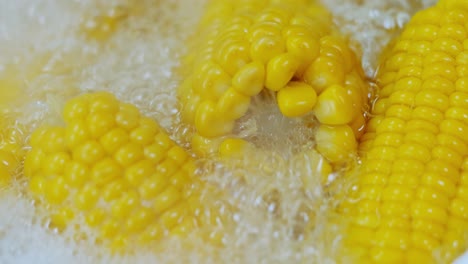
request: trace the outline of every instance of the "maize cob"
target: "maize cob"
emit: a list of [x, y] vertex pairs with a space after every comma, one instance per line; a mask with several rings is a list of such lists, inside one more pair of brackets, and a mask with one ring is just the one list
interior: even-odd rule
[[[25, 159], [24, 172], [28, 180], [28, 187], [31, 194], [50, 214], [52, 226], [62, 230], [73, 220], [85, 222], [87, 226], [97, 231], [96, 241], [106, 245], [116, 251], [133, 249], [129, 245], [145, 245], [167, 235], [176, 234], [182, 235], [194, 229], [194, 227], [219, 223], [219, 216], [214, 207], [209, 207], [201, 203], [202, 188], [211, 188], [195, 177], [196, 165], [191, 156], [182, 148], [175, 144], [155, 121], [142, 115], [134, 105], [118, 101], [113, 95], [106, 92], [97, 92], [79, 96], [68, 101], [64, 107], [63, 116], [65, 126], [46, 126], [39, 128], [31, 135], [30, 142], [31, 149]], [[215, 232], [209, 236], [217, 235], [216, 239], [221, 239], [221, 233]]]
[[317, 150], [333, 163], [340, 163], [348, 159], [350, 154], [354, 153], [365, 122], [364, 113], [367, 108], [368, 87], [365, 81], [363, 72], [352, 50], [348, 47], [347, 42], [332, 25], [330, 13], [317, 2], [305, 0], [288, 0], [232, 1], [210, 1], [193, 40], [189, 41], [188, 54], [183, 60], [180, 72], [185, 81], [180, 86], [178, 92], [181, 104], [181, 119], [195, 128], [195, 133], [192, 139], [192, 148], [201, 155], [217, 152], [224, 139], [231, 139], [236, 121], [248, 112], [253, 98], [263, 92], [275, 93], [278, 106], [283, 115], [289, 117], [300, 117], [312, 112], [319, 123], [317, 145]]
[[359, 178], [352, 189], [351, 197], [358, 202], [343, 204], [341, 210], [351, 221], [347, 234], [346, 247], [356, 254], [360, 263], [417, 263], [450, 262], [467, 248], [468, 214], [467, 177], [468, 141], [466, 135], [468, 128], [468, 41], [467, 37], [468, 23], [468, 2], [461, 0], [441, 0], [438, 4], [416, 14], [405, 27], [399, 38], [392, 43], [384, 56], [377, 77], [377, 84], [380, 88], [367, 129], [361, 140], [359, 151], [362, 159]]

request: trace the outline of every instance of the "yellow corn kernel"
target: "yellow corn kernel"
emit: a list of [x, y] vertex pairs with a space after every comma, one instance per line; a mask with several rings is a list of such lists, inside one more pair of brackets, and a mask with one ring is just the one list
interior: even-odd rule
[[295, 34], [287, 37], [286, 44], [287, 52], [292, 55], [296, 57], [303, 58], [303, 60], [298, 60], [299, 64], [296, 71], [296, 77], [302, 77], [304, 73], [307, 68], [318, 56], [320, 52], [320, 48], [318, 40], [306, 34], [304, 35]]
[[104, 112], [94, 112], [96, 113], [91, 113], [87, 116], [86, 121], [88, 130], [90, 134], [93, 138], [98, 138], [100, 137], [109, 130], [115, 127], [115, 121], [112, 113]]
[[424, 89], [429, 89], [441, 92], [447, 95], [453, 93], [455, 89], [455, 86], [453, 81], [447, 80], [447, 79], [437, 75], [430, 77], [423, 82], [421, 88]]
[[171, 229], [175, 226], [182, 221], [187, 212], [189, 208], [188, 204], [186, 203], [179, 203], [178, 205], [168, 210], [160, 216], [160, 221], [162, 225], [162, 226], [167, 227], [165, 228]]
[[155, 136], [155, 143], [159, 145], [165, 150], [166, 150], [170, 149], [173, 144], [173, 142], [170, 138], [165, 132], [160, 132], [162, 133], [157, 133]]
[[106, 240], [112, 240], [118, 233], [119, 227], [120, 227], [118, 222], [114, 220], [110, 219], [111, 220], [106, 220], [101, 226], [100, 231], [99, 238]]
[[128, 217], [141, 203], [138, 192], [134, 190], [130, 190], [132, 191], [125, 192], [122, 194], [120, 198], [112, 202], [111, 208], [110, 209], [112, 217], [116, 219], [124, 219]]
[[414, 103], [419, 106], [427, 106], [435, 108], [441, 111], [445, 111], [448, 107], [449, 104], [447, 96], [440, 92], [428, 90], [423, 90], [416, 94]]
[[85, 186], [77, 192], [74, 198], [74, 205], [80, 210], [89, 210], [93, 208], [96, 204], [99, 198], [99, 189], [93, 184], [88, 184]]
[[130, 140], [136, 143], [138, 143], [142, 145], [148, 145], [152, 143], [154, 139], [153, 135], [158, 132], [157, 128], [153, 127], [141, 127], [141, 126], [132, 130], [130, 134]]
[[267, 63], [271, 59], [276, 56], [279, 55], [285, 51], [285, 46], [284, 39], [278, 34], [273, 34], [271, 35], [258, 36], [251, 40], [252, 42], [250, 48], [250, 55], [253, 61], [259, 61], [263, 63]]
[[273, 91], [278, 91], [285, 86], [291, 79], [294, 75], [298, 68], [299, 64], [298, 59], [294, 56], [287, 53], [283, 53], [274, 57], [275, 58], [270, 59], [266, 67], [265, 87]]
[[248, 42], [242, 39], [238, 40], [234, 38], [224, 38], [223, 42], [215, 52], [214, 58], [227, 73], [231, 75], [235, 74], [238, 70], [248, 63], [250, 62], [251, 58], [250, 58]]
[[[119, 103], [117, 99], [111, 94], [107, 92], [95, 92], [93, 95], [93, 99], [88, 103], [89, 110], [88, 110], [90, 114], [95, 113], [106, 113], [115, 114], [119, 109]], [[87, 117], [91, 116], [93, 115], [87, 115], [89, 116]]]
[[173, 174], [173, 175], [171, 178], [171, 184], [176, 187], [181, 189], [188, 184], [191, 180], [190, 178], [191, 178], [189, 174], [187, 173], [183, 170], [183, 169], [179, 171]]
[[52, 204], [59, 204], [63, 202], [67, 197], [68, 196], [68, 192], [65, 180], [61, 177], [56, 177], [56, 178], [49, 180], [46, 186], [44, 186], [45, 188], [45, 196], [48, 201]]
[[198, 129], [199, 134], [206, 137], [216, 137], [224, 135], [229, 133], [233, 130], [234, 122], [230, 120], [221, 120], [221, 116], [219, 116], [216, 110], [216, 105], [212, 102], [206, 101], [201, 103], [197, 110], [196, 115], [195, 124]]
[[229, 87], [230, 83], [230, 76], [220, 65], [210, 61], [199, 66], [199, 72], [194, 72], [193, 83], [193, 88], [195, 92], [201, 95], [203, 99], [208, 100], [215, 100], [219, 98], [225, 91]]
[[[77, 188], [81, 187], [84, 183], [88, 181], [89, 173], [89, 167], [86, 165], [82, 163], [75, 161], [70, 161], [65, 169], [64, 176], [69, 185], [73, 188]], [[25, 171], [25, 174], [30, 175], [34, 174], [37, 171]], [[28, 155], [28, 157], [31, 156], [34, 151], [36, 151], [34, 148]], [[38, 170], [40, 170], [40, 166], [42, 162], [39, 161], [38, 168]]]
[[114, 159], [121, 165], [125, 167], [127, 167], [131, 165], [139, 160], [144, 156], [142, 146], [138, 144], [134, 143], [129, 143], [125, 145], [118, 149], [114, 155]]
[[414, 119], [418, 119], [425, 120], [434, 124], [439, 124], [444, 118], [443, 113], [440, 111], [432, 107], [422, 106], [418, 106], [413, 109], [413, 111], [412, 115]]
[[158, 163], [164, 159], [164, 154], [166, 151], [166, 149], [164, 147], [157, 143], [153, 143], [153, 144], [146, 146], [145, 147], [143, 151], [145, 158], [150, 160], [154, 162], [154, 163]]
[[[123, 129], [121, 128], [113, 128], [105, 133], [99, 140], [100, 143], [106, 152], [109, 154], [115, 153], [118, 149], [129, 141], [129, 136], [127, 132]], [[70, 146], [68, 147], [72, 147], [74, 146]]]
[[70, 120], [68, 123], [67, 127], [65, 129], [65, 141], [68, 147], [73, 148], [84, 143], [90, 139], [91, 139], [91, 136], [89, 131], [88, 131], [86, 122], [82, 120], [78, 119], [76, 120]]
[[370, 259], [378, 263], [400, 263], [404, 262], [405, 256], [403, 251], [399, 249], [387, 248], [376, 247], [372, 247], [370, 251]]
[[392, 105], [387, 109], [386, 113], [385, 113], [387, 117], [394, 117], [399, 118], [405, 121], [410, 119], [412, 116], [412, 109], [409, 107], [405, 105]]
[[66, 152], [57, 152], [49, 155], [45, 156], [43, 168], [42, 168], [45, 173], [50, 174], [61, 174], [63, 173], [71, 158], [69, 154]]
[[247, 111], [249, 107], [250, 103], [250, 97], [246, 96], [241, 93], [237, 92], [234, 88], [229, 88], [223, 95], [218, 102], [216, 107], [217, 115], [229, 120], [234, 120], [239, 118], [243, 116]]
[[225, 139], [221, 144], [219, 148], [219, 153], [221, 157], [237, 157], [242, 155], [247, 151], [249, 147], [252, 147], [248, 142], [242, 139]]
[[139, 188], [140, 193], [144, 199], [148, 199], [156, 197], [158, 195], [168, 186], [169, 180], [167, 177], [161, 177], [163, 176], [157, 174], [153, 174], [143, 181]]
[[136, 212], [129, 216], [125, 224], [126, 229], [130, 232], [141, 232], [146, 226], [150, 225], [151, 221], [155, 218], [154, 214], [151, 209], [147, 208], [140, 208], [136, 210]]
[[168, 176], [168, 177], [173, 175], [177, 170], [179, 168], [174, 160], [170, 159], [167, 159], [162, 162], [156, 167], [157, 172], [162, 175]]
[[261, 92], [263, 88], [265, 76], [265, 69], [264, 65], [259, 62], [254, 61], [244, 66], [233, 76], [232, 83], [232, 87], [238, 92], [247, 96], [254, 96]]
[[153, 162], [149, 160], [142, 160], [132, 165], [127, 168], [124, 174], [125, 177], [129, 183], [135, 186], [139, 186], [144, 179], [147, 178], [156, 172], [156, 167], [153, 166]]
[[72, 152], [73, 158], [79, 161], [84, 163], [89, 164], [95, 163], [101, 159], [105, 156], [105, 152], [101, 145], [98, 142], [90, 140], [92, 141], [88, 141], [83, 144], [76, 147]]
[[160, 239], [164, 236], [164, 230], [159, 223], [152, 223], [142, 232], [137, 241], [139, 243], [143, 244], [147, 244], [153, 241]]
[[320, 38], [320, 43], [323, 49], [320, 53], [329, 57], [336, 58], [343, 62], [344, 70], [345, 72], [349, 72], [353, 70], [357, 63], [354, 53], [351, 50], [344, 39], [337, 35], [328, 35]]
[[29, 186], [28, 186], [33, 195], [38, 197], [45, 194], [46, 185], [48, 184], [48, 181], [43, 175], [37, 174], [29, 180]]
[[120, 109], [119, 110], [115, 117], [115, 121], [118, 126], [123, 128], [127, 130], [130, 130], [134, 128], [138, 125], [140, 119], [140, 115], [139, 111], [135, 106], [131, 104], [124, 103], [120, 105]]
[[90, 178], [99, 186], [104, 185], [118, 177], [122, 175], [121, 174], [122, 169], [120, 165], [114, 159], [110, 158], [104, 158], [104, 159], [95, 163], [92, 167], [90, 173]]
[[[362, 137], [364, 146], [360, 148], [362, 159], [360, 174], [352, 188], [351, 197], [357, 201], [344, 204], [341, 209], [353, 224], [346, 232], [345, 246], [349, 252], [359, 250], [358, 260], [373, 263], [434, 263], [441, 260], [450, 264], [463, 250], [458, 242], [465, 240], [468, 217], [468, 193], [466, 189], [465, 164], [468, 148], [466, 135], [467, 127], [465, 110], [468, 106], [464, 100], [468, 99], [465, 42], [465, 19], [468, 9], [467, 1], [455, 0], [440, 0], [438, 4], [416, 14], [406, 26], [401, 34], [389, 47], [383, 58], [376, 82], [383, 87], [376, 93], [376, 99], [366, 131]], [[367, 228], [375, 232], [366, 231], [366, 242], [361, 240], [356, 232]]]
[[209, 156], [218, 151], [219, 147], [223, 140], [222, 138], [207, 138], [202, 136], [198, 134], [195, 134], [192, 138], [191, 144], [194, 151], [196, 155], [203, 157]]
[[376, 230], [375, 236], [377, 237], [378, 241], [380, 241], [379, 246], [391, 248], [406, 249], [409, 245], [410, 243], [410, 239], [409, 235], [406, 231], [402, 230], [395, 229], [389, 228], [381, 228]]
[[277, 95], [277, 102], [282, 114], [288, 117], [294, 117], [301, 116], [311, 111], [314, 107], [317, 101], [317, 95], [314, 89], [310, 86], [304, 83], [296, 82], [290, 82], [287, 86], [279, 91]]
[[40, 145], [44, 152], [48, 153], [52, 153], [62, 151], [66, 150], [65, 149], [65, 132], [63, 128], [51, 128], [44, 133], [42, 137], [40, 142], [38, 144]]
[[73, 211], [67, 208], [63, 208], [65, 209], [60, 210], [52, 215], [51, 217], [51, 221], [59, 230], [63, 230], [66, 226], [68, 222], [72, 220], [74, 216], [73, 213]]
[[[199, 193], [208, 185], [200, 181], [195, 182], [194, 174], [197, 168], [194, 161], [184, 149], [176, 145], [154, 120], [141, 115], [137, 107], [119, 101], [110, 93], [100, 92], [78, 96], [67, 103], [63, 115], [67, 120], [65, 127], [44, 127], [34, 132], [31, 136], [32, 149], [27, 155], [25, 162], [25, 173], [31, 194], [50, 215], [52, 226], [63, 230], [71, 221], [77, 221], [78, 226], [87, 225], [97, 231], [98, 242], [102, 242], [114, 250], [125, 250], [132, 246], [136, 241], [148, 243], [172, 232], [182, 234], [189, 232], [191, 228], [204, 225], [208, 228], [211, 223], [203, 223], [198, 220], [197, 215], [187, 204], [188, 199], [200, 199]], [[0, 151], [0, 173], [3, 173], [4, 165], [14, 162]], [[196, 223], [190, 226], [188, 222]]]
[[330, 87], [325, 90], [318, 96], [316, 105], [313, 110], [319, 122], [328, 125], [343, 125], [348, 123], [352, 121], [355, 115], [354, 111], [354, 107], [345, 88], [335, 85]]
[[344, 82], [345, 74], [343, 67], [338, 60], [332, 57], [320, 56], [308, 67], [304, 74], [304, 80], [315, 88], [319, 94], [328, 87], [334, 85], [339, 85]]
[[102, 187], [102, 193], [101, 195], [104, 200], [104, 201], [109, 202], [120, 197], [123, 192], [131, 187], [130, 183], [125, 179], [121, 178], [116, 178], [115, 180], [110, 182]]
[[464, 92], [462, 92], [456, 91], [449, 96], [449, 102], [451, 106], [457, 106], [461, 107], [466, 108], [467, 104], [468, 94]]
[[441, 224], [427, 220], [422, 219], [418, 219], [413, 221], [412, 226], [414, 231], [430, 234], [431, 234], [437, 239], [441, 239], [444, 235], [445, 230], [445, 226]]
[[316, 149], [330, 161], [333, 162], [341, 162], [349, 159], [347, 158], [356, 154], [357, 144], [352, 130], [349, 126], [345, 125], [339, 126], [334, 126], [320, 125], [316, 133], [316, 140], [317, 144]]
[[168, 157], [174, 161], [177, 165], [181, 166], [185, 164], [189, 156], [185, 151], [184, 149], [178, 146], [174, 146], [168, 150]]
[[[85, 118], [88, 114], [89, 111], [88, 102], [87, 100], [83, 100], [80, 98], [73, 98], [66, 102], [65, 106], [64, 107], [63, 115], [64, 121], [68, 124], [76, 120], [76, 121], [81, 120], [85, 120]], [[33, 141], [30, 143], [33, 144]]]
[[441, 122], [440, 127], [440, 131], [449, 135], [451, 135], [461, 139], [466, 135], [466, 132], [468, 128], [468, 126], [462, 122], [461, 122], [457, 120], [450, 119], [446, 119]]
[[156, 214], [160, 214], [166, 210], [171, 207], [176, 203], [178, 202], [181, 197], [181, 195], [179, 191], [173, 187], [169, 187], [155, 198], [153, 208]]
[[[405, 128], [405, 121], [399, 118], [392, 117], [388, 117], [381, 120], [376, 129], [377, 134], [384, 133], [382, 132], [403, 133], [405, 129], [412, 131], [408, 128], [411, 126], [407, 125]], [[416, 123], [416, 129], [419, 129], [419, 124], [421, 124], [421, 126], [425, 127], [425, 123], [421, 123], [424, 121]], [[409, 123], [414, 120], [410, 120], [407, 124], [409, 124]], [[421, 120], [417, 120], [415, 121], [419, 121]]]

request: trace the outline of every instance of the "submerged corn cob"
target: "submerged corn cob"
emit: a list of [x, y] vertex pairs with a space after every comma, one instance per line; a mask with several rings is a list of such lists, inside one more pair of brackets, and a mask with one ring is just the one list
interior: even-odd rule
[[236, 121], [248, 112], [252, 97], [259, 95], [263, 90], [275, 93], [279, 109], [286, 117], [300, 117], [312, 112], [319, 123], [317, 130], [317, 149], [332, 162], [341, 162], [347, 159], [355, 150], [365, 122], [364, 115], [367, 103], [368, 88], [364, 80], [363, 72], [353, 52], [348, 46], [346, 41], [333, 26], [329, 12], [317, 2], [305, 0], [268, 0], [252, 1], [248, 0], [234, 1], [209, 1], [207, 10], [193, 39], [190, 40], [189, 52], [181, 66], [181, 72], [185, 80], [179, 89], [179, 96], [181, 103], [181, 112], [183, 121], [194, 126], [196, 131], [192, 141], [192, 147], [200, 154], [217, 152], [224, 139], [232, 137]]
[[379, 70], [377, 81], [380, 88], [366, 132], [363, 136], [360, 151], [363, 159], [360, 173], [352, 193], [357, 202], [344, 205], [342, 209], [350, 218], [351, 224], [346, 241], [348, 249], [359, 256], [359, 263], [432, 263], [436, 261], [448, 263], [467, 248], [468, 220], [468, 166], [468, 37], [468, 2], [463, 0], [442, 1], [435, 6], [416, 14], [407, 25], [401, 35], [389, 48]]
[[118, 101], [113, 95], [105, 92], [98, 92], [79, 96], [67, 102], [64, 109], [63, 115], [66, 126], [41, 127], [33, 133], [30, 140], [31, 149], [26, 158], [24, 171], [29, 183], [29, 190], [38, 201], [51, 215], [52, 224], [58, 228], [63, 228], [74, 219], [80, 223], [84, 222], [90, 227], [97, 231], [97, 241], [109, 245], [114, 249], [121, 249], [134, 244], [143, 245], [169, 234], [184, 234], [203, 223], [207, 225], [219, 223], [218, 215], [213, 208], [206, 207], [201, 203], [200, 194], [209, 186], [196, 178], [194, 161], [185, 150], [175, 144], [153, 119], [142, 116], [134, 105]]

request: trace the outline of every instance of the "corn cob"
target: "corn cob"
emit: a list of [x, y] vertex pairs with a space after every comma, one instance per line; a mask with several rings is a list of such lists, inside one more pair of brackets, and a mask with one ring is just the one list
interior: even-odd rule
[[[195, 177], [196, 166], [191, 156], [182, 148], [175, 144], [155, 121], [142, 115], [134, 105], [118, 101], [114, 96], [106, 92], [97, 92], [79, 96], [68, 101], [64, 108], [63, 115], [65, 126], [46, 126], [39, 128], [31, 135], [30, 142], [31, 150], [27, 155], [24, 167], [24, 172], [29, 184], [29, 190], [33, 196], [51, 216], [52, 225], [61, 230], [73, 221], [80, 221], [97, 232], [96, 241], [107, 245], [116, 251], [133, 249], [129, 245], [145, 245], [162, 237], [173, 234], [183, 235], [199, 226], [219, 223], [219, 216], [213, 206], [209, 208], [202, 203], [201, 196], [204, 188], [211, 188]], [[219, 240], [223, 234], [215, 230], [206, 234]]]
[[[263, 92], [275, 93], [278, 106], [284, 116], [291, 117], [301, 117], [312, 112], [319, 123], [317, 130], [317, 150], [333, 163], [339, 163], [348, 159], [350, 154], [355, 152], [357, 145], [356, 140], [360, 137], [365, 122], [364, 114], [366, 110], [368, 91], [363, 72], [352, 50], [348, 47], [347, 42], [332, 25], [330, 13], [317, 2], [305, 0], [288, 0], [232, 1], [210, 1], [194, 38], [189, 41], [188, 54], [183, 60], [180, 72], [185, 81], [181, 85], [178, 91], [181, 104], [181, 119], [195, 128], [195, 133], [192, 139], [192, 148], [200, 155], [217, 152], [223, 140], [232, 138], [236, 120], [247, 114], [253, 98]], [[229, 141], [236, 144], [240, 141]]]
[[468, 41], [467, 37], [468, 23], [468, 2], [461, 0], [442, 1], [435, 6], [417, 13], [406, 26], [400, 37], [391, 44], [385, 55], [378, 73], [377, 82], [380, 89], [365, 133], [361, 139], [360, 150], [362, 165], [358, 179], [351, 192], [354, 203], [345, 203], [341, 209], [351, 220], [345, 246], [358, 256], [358, 263], [432, 263], [436, 261], [449, 262], [467, 248], [468, 214], [468, 197], [466, 193], [468, 142], [466, 135], [468, 128]]

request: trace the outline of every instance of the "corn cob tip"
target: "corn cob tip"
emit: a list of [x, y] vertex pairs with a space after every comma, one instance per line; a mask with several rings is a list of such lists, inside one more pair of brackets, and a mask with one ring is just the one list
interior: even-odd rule
[[[220, 1], [215, 3], [210, 2], [189, 47], [189, 51], [181, 66], [182, 77], [186, 80], [180, 87], [178, 95], [180, 99], [182, 120], [195, 128], [196, 134], [192, 140], [195, 152], [206, 153], [210, 148], [212, 153], [217, 153], [221, 139], [232, 137], [238, 120], [247, 114], [253, 103], [252, 98], [258, 96], [262, 91], [275, 94], [278, 107], [285, 117], [304, 117], [313, 112], [320, 125], [329, 126], [329, 129], [321, 129], [320, 140], [317, 140], [317, 150], [334, 163], [344, 163], [349, 157], [327, 151], [331, 145], [355, 152], [355, 147], [364, 127], [369, 89], [359, 62], [345, 39], [333, 25], [330, 14], [323, 6], [315, 2], [303, 1], [245, 2], [233, 3], [229, 1]], [[354, 143], [338, 142], [342, 139], [355, 141]], [[350, 131], [352, 136], [348, 136], [343, 130]], [[326, 130], [333, 134], [324, 136]], [[206, 147], [211, 141], [214, 145]], [[203, 148], [197, 152], [197, 147]]]

